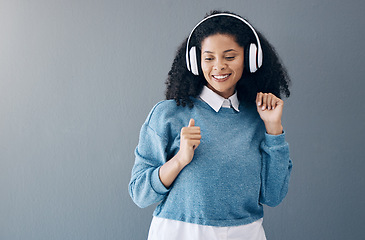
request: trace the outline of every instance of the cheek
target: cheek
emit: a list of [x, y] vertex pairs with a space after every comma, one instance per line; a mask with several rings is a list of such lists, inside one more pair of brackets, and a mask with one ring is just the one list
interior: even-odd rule
[[237, 63], [237, 64], [233, 66], [235, 70], [236, 73], [240, 75], [242, 75], [244, 69], [244, 65], [243, 62], [241, 63]]
[[202, 69], [202, 71], [205, 77], [207, 74], [209, 77], [210, 73], [210, 67], [206, 64], [202, 63], [201, 67]]

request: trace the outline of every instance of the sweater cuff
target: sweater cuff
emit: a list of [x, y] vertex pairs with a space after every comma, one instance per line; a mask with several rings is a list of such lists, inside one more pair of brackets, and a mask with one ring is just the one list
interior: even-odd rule
[[285, 131], [282, 132], [284, 133], [277, 135], [272, 135], [265, 132], [265, 142], [268, 147], [280, 146], [285, 144]]
[[153, 189], [158, 193], [163, 195], [170, 191], [169, 190], [169, 189], [164, 186], [159, 177], [159, 171], [160, 167], [159, 167], [155, 169], [152, 174], [151, 184]]

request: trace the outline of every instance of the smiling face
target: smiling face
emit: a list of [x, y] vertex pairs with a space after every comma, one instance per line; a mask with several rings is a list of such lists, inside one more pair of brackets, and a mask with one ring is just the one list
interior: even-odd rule
[[207, 86], [222, 97], [227, 98], [234, 94], [236, 85], [242, 75], [244, 67], [244, 50], [235, 40], [233, 36], [222, 34], [216, 34], [207, 37], [202, 41], [201, 48], [201, 65], [204, 76], [207, 82]]

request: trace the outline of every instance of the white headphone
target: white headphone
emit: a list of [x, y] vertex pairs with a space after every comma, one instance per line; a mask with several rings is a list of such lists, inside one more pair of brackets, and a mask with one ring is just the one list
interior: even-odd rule
[[254, 43], [250, 43], [246, 52], [249, 56], [246, 58], [245, 65], [249, 70], [250, 73], [254, 73], [262, 66], [263, 56], [261, 45], [258, 35], [252, 26], [244, 19], [236, 15], [225, 13], [219, 13], [207, 17], [202, 20], [194, 27], [189, 36], [187, 41], [186, 52], [186, 61], [187, 69], [195, 75], [199, 75], [197, 55], [200, 54], [197, 50], [196, 46], [189, 47], [190, 39], [193, 33], [198, 26], [205, 21], [211, 18], [219, 16], [226, 16], [233, 17], [240, 20], [248, 26], [252, 31], [256, 39], [257, 45]]

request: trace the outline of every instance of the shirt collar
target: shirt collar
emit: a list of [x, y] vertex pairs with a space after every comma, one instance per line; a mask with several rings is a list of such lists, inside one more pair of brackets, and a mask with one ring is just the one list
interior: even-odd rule
[[206, 86], [204, 86], [202, 91], [199, 97], [217, 112], [219, 111], [221, 107], [228, 107], [231, 105], [238, 113], [239, 111], [239, 102], [237, 96], [237, 91], [231, 96], [227, 99], [219, 95], [212, 90]]

